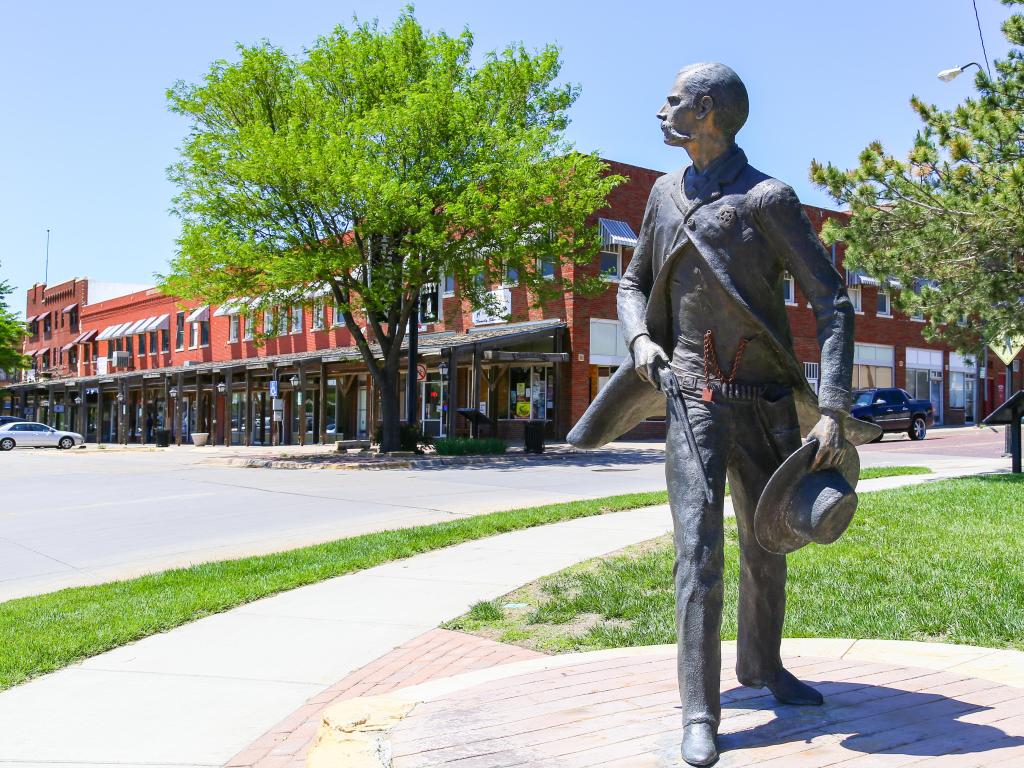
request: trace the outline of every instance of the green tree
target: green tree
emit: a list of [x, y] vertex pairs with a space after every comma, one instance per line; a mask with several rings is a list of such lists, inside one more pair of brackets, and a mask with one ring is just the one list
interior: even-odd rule
[[219, 302], [235, 297], [259, 297], [254, 309], [307, 302], [311, 286], [330, 292], [381, 394], [384, 450], [398, 446], [401, 347], [419, 287], [454, 274], [462, 295], [476, 307], [494, 305], [485, 287], [512, 268], [538, 304], [562, 292], [563, 280], [550, 278], [550, 264], [564, 264], [562, 274], [580, 291], [596, 289], [597, 279], [581, 277], [570, 265], [590, 262], [598, 246], [598, 232], [583, 223], [621, 179], [603, 175], [605, 166], [596, 156], [574, 152], [564, 137], [568, 109], [578, 96], [578, 87], [556, 84], [561, 62], [554, 46], [532, 53], [517, 45], [485, 56], [478, 67], [471, 64], [473, 38], [468, 30], [457, 37], [424, 31], [408, 8], [388, 31], [373, 22], [338, 27], [297, 58], [268, 43], [240, 48], [237, 62], [216, 61], [201, 84], [177, 83], [168, 93], [170, 108], [192, 123], [170, 176], [180, 189], [174, 205], [183, 223], [177, 253], [163, 282], [167, 292]]
[[[858, 167], [844, 171], [831, 164], [812, 163], [810, 177], [842, 204], [848, 204], [852, 214], [848, 227], [830, 223], [823, 233], [825, 239], [846, 241], [848, 263], [876, 277], [897, 279], [903, 287], [898, 303], [906, 312], [923, 314], [928, 322], [924, 331], [927, 337], [943, 339], [964, 350], [975, 350], [985, 343], [1024, 333], [1024, 59], [1024, 17], [1014, 13], [1002, 27], [1013, 47], [1005, 60], [996, 62], [993, 78], [980, 71], [976, 77], [977, 95], [951, 110], [942, 110], [913, 96], [910, 102], [923, 124], [905, 161], [886, 153], [880, 142], [873, 142], [860, 154]], [[1001, 0], [1006, 5], [1024, 5], [1024, 0]]]
[[22, 342], [26, 334], [24, 321], [18, 318], [8, 305], [7, 297], [14, 291], [6, 280], [0, 280], [0, 371], [11, 372], [28, 368], [28, 360], [21, 352]]

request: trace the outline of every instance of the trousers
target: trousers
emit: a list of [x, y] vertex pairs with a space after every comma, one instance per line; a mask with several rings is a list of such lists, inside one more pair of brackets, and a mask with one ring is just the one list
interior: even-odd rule
[[[780, 648], [785, 609], [786, 557], [763, 550], [754, 534], [753, 520], [758, 498], [775, 470], [802, 442], [792, 393], [785, 389], [779, 398], [770, 392], [747, 399], [705, 401], [686, 397], [688, 415], [697, 443], [699, 458], [690, 453], [683, 426], [669, 409], [666, 445], [666, 478], [673, 523], [675, 554], [674, 579], [678, 677], [684, 724], [706, 722], [718, 726], [721, 716], [720, 691], [724, 553], [723, 497], [727, 477], [737, 523], [740, 554], [737, 655], [736, 674], [740, 683], [761, 688], [781, 666]], [[701, 472], [705, 472], [712, 488], [712, 502], [707, 502]]]

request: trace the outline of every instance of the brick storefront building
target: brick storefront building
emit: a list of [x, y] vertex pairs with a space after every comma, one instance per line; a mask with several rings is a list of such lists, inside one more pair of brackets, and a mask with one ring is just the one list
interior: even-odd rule
[[[337, 325], [329, 298], [311, 293], [306, 305], [253, 314], [243, 300], [215, 308], [162, 295], [157, 289], [76, 279], [54, 286], [35, 285], [27, 293], [26, 314], [30, 335], [23, 347], [35, 365], [2, 403], [4, 411], [84, 433], [90, 442], [153, 442], [157, 428], [169, 428], [175, 442], [188, 442], [194, 433], [205, 433], [218, 444], [308, 443], [371, 435], [379, 416], [375, 388], [346, 328]], [[514, 274], [491, 287], [507, 318], [472, 311], [449, 276], [424, 290], [418, 326], [420, 355], [418, 419], [429, 434], [468, 433], [470, 423], [456, 413], [459, 408], [479, 409], [487, 418], [483, 431], [518, 440], [526, 420], [543, 420], [550, 437], [564, 437], [627, 352], [616, 321], [615, 288], [630, 257], [650, 189], [660, 172], [611, 161], [610, 170], [629, 179], [609, 196], [609, 207], [596, 215], [604, 245], [598, 257], [586, 267], [565, 267], [567, 281], [575, 268], [606, 274], [608, 289], [593, 297], [568, 293], [540, 308], [531, 307], [525, 288], [517, 286]], [[893, 310], [892, 288], [847, 272], [850, 294], [857, 308], [855, 386], [896, 385], [934, 401], [940, 422], [955, 424], [973, 421], [974, 363], [921, 337], [922, 323]], [[819, 359], [812, 312], [791, 279], [784, 286], [797, 354], [810, 381], [816, 381]], [[990, 353], [983, 364], [979, 400], [982, 417], [1004, 398], [1005, 367]], [[663, 423], [652, 419], [630, 434], [635, 437], [663, 435]], [[843, 214], [806, 205], [807, 215], [818, 230], [826, 218]], [[259, 346], [251, 337], [251, 328], [274, 330]], [[843, 272], [842, 244], [831, 250], [836, 268]], [[1023, 385], [1018, 358], [1013, 389]]]

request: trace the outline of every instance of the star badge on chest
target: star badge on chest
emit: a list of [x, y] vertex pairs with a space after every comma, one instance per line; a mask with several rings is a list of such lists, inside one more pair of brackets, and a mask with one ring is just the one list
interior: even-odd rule
[[717, 212], [717, 219], [722, 226], [729, 226], [735, 221], [736, 215], [735, 207], [730, 206], [722, 206]]

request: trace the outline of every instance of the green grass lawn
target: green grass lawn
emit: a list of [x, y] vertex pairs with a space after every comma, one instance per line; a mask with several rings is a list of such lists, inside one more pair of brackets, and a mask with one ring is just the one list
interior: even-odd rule
[[[0, 603], [0, 690], [119, 646], [276, 593], [417, 554], [489, 536], [555, 522], [668, 502], [666, 492], [631, 494], [493, 513], [449, 522], [364, 535], [276, 554], [205, 564], [102, 585], [67, 589], [52, 593]], [[897, 475], [928, 469], [904, 466]]]
[[[785, 635], [791, 637], [834, 637], [921, 640], [1024, 649], [1024, 478], [1003, 475], [953, 480], [861, 495], [859, 511], [845, 535], [831, 546], [810, 545], [789, 556], [789, 579]], [[477, 604], [468, 614], [446, 625], [549, 652], [560, 652], [674, 642], [671, 539], [666, 537], [627, 549], [613, 557], [592, 560], [543, 579], [496, 601]], [[738, 572], [738, 547], [734, 520], [726, 521], [726, 602], [723, 618], [723, 638], [735, 639]]]

